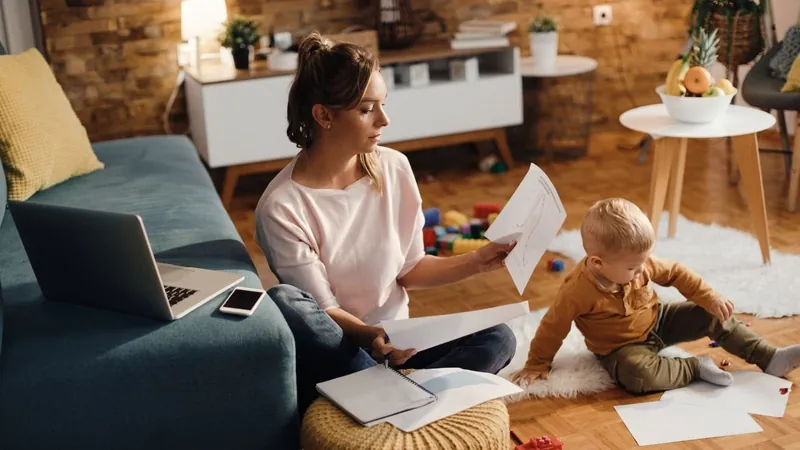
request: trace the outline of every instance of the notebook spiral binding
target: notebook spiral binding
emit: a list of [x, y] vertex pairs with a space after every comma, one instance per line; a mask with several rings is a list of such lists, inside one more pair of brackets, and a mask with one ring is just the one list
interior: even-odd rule
[[401, 372], [390, 366], [387, 368], [398, 375], [406, 381], [414, 385], [423, 391], [427, 393], [432, 396], [436, 400], [438, 400], [438, 396], [434, 393], [424, 387]]

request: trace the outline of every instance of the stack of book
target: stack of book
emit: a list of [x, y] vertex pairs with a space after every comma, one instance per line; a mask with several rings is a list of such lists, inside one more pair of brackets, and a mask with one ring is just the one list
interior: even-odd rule
[[459, 50], [480, 48], [503, 47], [509, 45], [508, 33], [516, 30], [518, 24], [514, 21], [510, 21], [486, 19], [473, 19], [461, 23], [458, 30], [454, 35], [451, 41], [451, 48], [455, 50]]

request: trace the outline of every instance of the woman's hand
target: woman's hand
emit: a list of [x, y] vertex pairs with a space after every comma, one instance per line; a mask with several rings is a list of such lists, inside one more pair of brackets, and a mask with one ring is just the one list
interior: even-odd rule
[[516, 240], [508, 244], [502, 244], [490, 242], [474, 252], [474, 259], [478, 273], [488, 272], [496, 270], [505, 266], [505, 260], [508, 255], [516, 245]]
[[370, 346], [371, 352], [371, 356], [377, 361], [381, 362], [388, 357], [390, 365], [395, 366], [399, 366], [403, 364], [417, 352], [413, 349], [401, 350], [397, 349], [386, 340], [386, 335], [383, 329], [379, 327], [370, 327], [370, 333], [372, 337]]

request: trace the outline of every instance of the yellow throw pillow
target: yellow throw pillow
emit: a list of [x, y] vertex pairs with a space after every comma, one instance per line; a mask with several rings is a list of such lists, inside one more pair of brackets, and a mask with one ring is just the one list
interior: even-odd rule
[[787, 79], [780, 92], [800, 92], [800, 53], [795, 59], [791, 67], [787, 76]]
[[63, 90], [42, 55], [35, 48], [19, 54], [0, 56], [0, 154], [6, 175], [9, 199], [23, 201], [40, 191], [77, 176], [83, 175], [105, 167], [95, 155], [85, 129], [72, 108]]

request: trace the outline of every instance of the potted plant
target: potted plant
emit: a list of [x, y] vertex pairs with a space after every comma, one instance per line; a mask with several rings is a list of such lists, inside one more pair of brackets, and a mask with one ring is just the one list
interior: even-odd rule
[[554, 19], [546, 15], [539, 15], [530, 21], [528, 27], [528, 33], [533, 63], [534, 68], [544, 70], [549, 70], [553, 68], [558, 54], [558, 25]]
[[222, 32], [218, 40], [222, 46], [231, 50], [235, 68], [241, 70], [245, 70], [249, 69], [250, 54], [251, 48], [261, 37], [258, 31], [259, 23], [256, 21], [247, 19], [240, 17], [236, 17], [227, 21]]
[[764, 48], [761, 19], [765, 9], [766, 1], [757, 2], [753, 0], [695, 0], [692, 9], [690, 30], [688, 35], [695, 36], [700, 28], [704, 28], [708, 33], [717, 28], [720, 42], [717, 60], [729, 70], [735, 72], [735, 68], [753, 61]]

